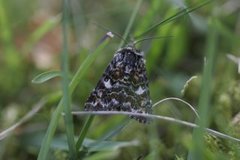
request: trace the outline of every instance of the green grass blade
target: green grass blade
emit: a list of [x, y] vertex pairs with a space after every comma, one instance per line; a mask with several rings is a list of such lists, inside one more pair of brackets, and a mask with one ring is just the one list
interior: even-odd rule
[[[124, 33], [123, 38], [124, 39], [126, 40], [133, 25], [134, 21], [136, 18], [137, 13], [141, 5], [143, 0], [138, 0], [136, 5], [132, 13], [127, 26]], [[120, 43], [118, 48], [121, 48], [123, 46], [124, 42], [123, 39]]]
[[[53, 136], [57, 127], [57, 125], [61, 115], [61, 113], [63, 110], [63, 101], [62, 98], [52, 116], [47, 132], [43, 140], [38, 157], [38, 160], [44, 160], [47, 158], [48, 150], [49, 152], [51, 142], [53, 138]], [[89, 55], [79, 68], [70, 83], [69, 87], [70, 95], [71, 95], [78, 84], [83, 77], [86, 73], [87, 70], [96, 58], [99, 53], [105, 48], [109, 41], [109, 39], [106, 39], [105, 41], [96, 48], [94, 52]]]
[[207, 0], [209, 1], [206, 1], [200, 4], [195, 7], [191, 8], [186, 8], [169, 17], [157, 23], [141, 34], [134, 38], [136, 38], [136, 39], [144, 35], [145, 35], [153, 30], [157, 27], [161, 25], [165, 24], [174, 20], [180, 17], [190, 13], [210, 3], [211, 2], [213, 1], [211, 0]]
[[81, 132], [80, 135], [80, 136], [76, 144], [76, 146], [77, 152], [81, 147], [83, 142], [90, 127], [93, 121], [94, 117], [94, 115], [90, 115], [87, 120], [83, 127]]
[[156, 17], [156, 14], [160, 14], [159, 11], [161, 11], [164, 5], [164, 1], [154, 0], [149, 2], [151, 7], [147, 11], [145, 15], [144, 14], [144, 18], [141, 19], [140, 23], [138, 23], [137, 28], [135, 30], [134, 35], [139, 35], [145, 31], [146, 29], [147, 28], [152, 25], [152, 22], [154, 18], [155, 15]]
[[62, 76], [60, 71], [46, 71], [48, 72], [44, 72], [38, 75], [32, 79], [32, 83], [39, 84], [43, 83], [47, 81], [56, 77], [60, 77]]
[[103, 141], [108, 140], [109, 140], [113, 137], [117, 135], [121, 132], [123, 128], [127, 126], [131, 120], [127, 117], [127, 118], [122, 121], [119, 125], [108, 130], [111, 130], [101, 138], [99, 140]]
[[38, 155], [38, 160], [43, 160], [47, 159], [47, 156], [51, 143], [54, 133], [57, 127], [58, 122], [60, 118], [62, 110], [63, 110], [63, 101], [62, 98], [58, 105], [56, 109], [51, 117], [52, 117], [48, 128], [42, 143], [39, 154]]
[[70, 91], [71, 95], [72, 93], [78, 84], [79, 82], [83, 77], [86, 73], [88, 69], [93, 62], [96, 58], [99, 53], [100, 52], [105, 48], [109, 41], [110, 40], [106, 39], [96, 48], [96, 50], [87, 57], [77, 71], [72, 80], [70, 83]]
[[68, 76], [69, 72], [69, 66], [68, 47], [67, 37], [68, 33], [68, 12], [69, 4], [68, 0], [63, 0], [63, 19], [62, 23], [63, 39], [63, 50], [61, 54], [61, 61], [62, 79], [63, 99], [63, 103], [65, 115], [64, 116], [65, 124], [67, 139], [69, 150], [69, 154], [70, 159], [76, 159], [77, 157], [74, 139], [74, 129], [73, 120], [71, 112], [71, 97], [69, 91], [69, 80]]
[[194, 150], [190, 151], [189, 158], [192, 159], [197, 160], [204, 159], [204, 150], [205, 146], [204, 141], [204, 128], [207, 127], [208, 122], [209, 118], [209, 108], [211, 93], [211, 88], [212, 74], [214, 62], [214, 58], [217, 50], [218, 34], [213, 26], [213, 24], [210, 24], [210, 27], [208, 35], [206, 53], [207, 61], [205, 65], [204, 64], [203, 78], [201, 86], [202, 86], [199, 102], [199, 113], [200, 117], [201, 118], [197, 119], [197, 123], [199, 126], [199, 128], [194, 129], [193, 138], [193, 149]]
[[22, 62], [23, 57], [19, 54], [18, 50], [17, 50], [13, 40], [13, 35], [10, 24], [9, 23], [8, 16], [5, 5], [5, 1], [1, 0], [0, 1], [0, 40], [2, 48], [1, 49], [2, 53], [4, 53], [1, 58], [5, 61], [7, 62], [5, 62], [14, 73], [17, 67], [19, 72], [20, 70], [18, 69], [22, 67], [21, 61]]
[[12, 34], [11, 29], [9, 24], [7, 15], [4, 5], [4, 1], [2, 0], [0, 0], [0, 30], [1, 36], [0, 34], [0, 39], [3, 43], [3, 44], [8, 46], [5, 47], [12, 47]]
[[24, 44], [23, 48], [23, 52], [27, 54], [27, 53], [31, 52], [32, 49], [35, 45], [37, 43], [49, 32], [53, 29], [59, 24], [60, 20], [60, 15], [55, 16], [57, 17], [53, 17], [44, 22], [44, 23], [35, 30], [34, 31], [26, 41]]
[[[129, 124], [130, 120], [128, 119], [126, 119], [122, 121], [118, 126], [114, 126], [114, 127], [109, 129], [109, 132], [108, 132], [100, 138], [93, 143], [92, 143], [87, 147], [90, 151], [92, 149], [90, 148], [97, 146], [102, 144], [100, 143], [105, 143], [103, 142], [109, 140], [113, 137], [119, 134], [126, 125]], [[91, 116], [93, 116], [92, 114]]]

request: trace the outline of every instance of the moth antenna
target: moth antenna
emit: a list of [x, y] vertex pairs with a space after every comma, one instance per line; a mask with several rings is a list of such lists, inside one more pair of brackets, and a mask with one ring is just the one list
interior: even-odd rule
[[126, 43], [128, 42], [118, 33], [114, 31], [112, 31], [107, 27], [101, 24], [97, 24], [99, 23], [93, 21], [92, 23], [104, 30], [108, 32], [108, 33], [111, 32], [112, 33], [117, 37], [122, 40]]
[[152, 36], [154, 37], [148, 37], [138, 40], [134, 41], [133, 44], [136, 45], [136, 44], [147, 40], [156, 39], [169, 38], [175, 37], [173, 36], [154, 36], [156, 37]]
[[115, 35], [111, 32], [107, 32], [99, 41], [97, 46], [98, 46], [104, 41], [108, 38], [113, 38], [114, 36]]

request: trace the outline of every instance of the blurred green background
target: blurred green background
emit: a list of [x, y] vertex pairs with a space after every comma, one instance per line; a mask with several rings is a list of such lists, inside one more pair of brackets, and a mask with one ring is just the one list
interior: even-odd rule
[[[199, 6], [204, 0], [149, 0], [142, 0], [128, 37], [140, 39], [150, 37], [165, 36], [165, 38], [146, 40], [136, 46], [145, 52], [146, 64], [151, 96], [153, 103], [168, 97], [178, 97], [183, 99], [199, 109], [201, 91], [206, 85], [209, 90], [209, 100], [206, 118], [208, 127], [239, 138], [239, 131], [240, 91], [238, 65], [226, 57], [229, 53], [237, 57], [240, 52], [240, 2], [236, 0], [215, 0], [185, 15], [176, 14], [181, 10]], [[37, 159], [42, 140], [45, 134], [52, 116], [61, 97], [61, 79], [57, 77], [41, 84], [33, 84], [32, 79], [44, 71], [60, 71], [60, 54], [63, 49], [62, 15], [63, 7], [62, 2], [54, 0], [50, 1], [44, 0], [14, 0], [8, 1], [0, 0], [0, 123], [0, 133], [18, 122], [45, 97], [46, 101], [41, 109], [32, 117], [15, 129], [4, 138], [0, 140], [0, 159], [14, 160], [19, 159]], [[82, 148], [79, 154], [79, 159], [189, 159], [189, 153], [193, 147], [192, 139], [193, 129], [166, 121], [155, 120], [149, 124], [140, 124], [132, 120], [125, 125], [125, 116], [96, 116], [90, 127], [83, 146], [92, 140], [99, 140], [103, 137], [112, 133], [107, 142], [102, 142], [92, 151], [86, 146]], [[70, 73], [69, 77], [72, 78], [78, 68], [91, 52], [95, 50], [101, 38], [109, 31], [113, 31], [123, 36], [133, 11], [139, 1], [135, 0], [105, 0], [101, 1], [91, 0], [69, 0], [68, 48]], [[115, 36], [100, 53], [87, 71], [86, 75], [82, 78], [72, 96], [72, 110], [78, 111], [83, 110], [84, 103], [118, 48], [121, 40]], [[204, 138], [205, 146], [203, 153], [203, 159], [240, 159], [239, 143], [205, 134]], [[155, 108], [154, 114], [169, 116], [179, 119], [194, 122], [196, 117], [184, 104], [174, 101], [168, 101]], [[60, 118], [48, 158], [57, 160], [68, 159], [68, 152], [65, 133], [65, 126], [63, 118]], [[75, 134], [77, 138], [86, 120], [87, 116], [73, 116]], [[208, 60], [209, 54], [213, 55], [212, 68], [209, 82], [203, 79], [203, 69]], [[156, 23], [162, 21], [175, 14], [180, 17], [155, 27], [150, 33], [137, 37]], [[186, 85], [186, 82], [193, 76], [198, 76]]]

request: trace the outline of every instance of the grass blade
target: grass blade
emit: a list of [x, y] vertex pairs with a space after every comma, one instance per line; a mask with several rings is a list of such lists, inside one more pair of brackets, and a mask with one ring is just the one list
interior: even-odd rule
[[90, 115], [87, 120], [83, 127], [81, 132], [80, 135], [80, 136], [76, 144], [76, 146], [77, 152], [81, 147], [83, 142], [90, 127], [94, 118], [94, 115]]
[[22, 48], [23, 53], [28, 54], [33, 48], [41, 39], [42, 38], [49, 32], [52, 30], [59, 24], [60, 20], [60, 15], [58, 15], [49, 19], [40, 26], [35, 30], [34, 31], [29, 37], [24, 44], [23, 49]]
[[[61, 99], [55, 111], [52, 116], [47, 132], [44, 138], [41, 146], [40, 151], [38, 155], [38, 160], [43, 160], [47, 159], [47, 155], [50, 148], [50, 145], [53, 138], [53, 136], [57, 127], [57, 125], [61, 115], [61, 113], [63, 110], [63, 100]], [[70, 83], [69, 87], [70, 95], [71, 95], [78, 84], [83, 77], [86, 73], [87, 70], [93, 62], [97, 55], [105, 48], [109, 41], [109, 39], [105, 39], [105, 41], [97, 47], [93, 53], [89, 55], [79, 68]]]
[[27, 121], [35, 115], [39, 110], [43, 108], [46, 103], [46, 101], [43, 97], [43, 99], [41, 99], [38, 103], [33, 106], [32, 110], [31, 110], [16, 123], [10, 127], [5, 130], [1, 132], [0, 133], [0, 141], [4, 139], [10, 135], [11, 135], [14, 130], [21, 125]]
[[[91, 143], [88, 147], [89, 150], [93, 150], [91, 149], [94, 148], [96, 146], [101, 145], [101, 142], [102, 144], [105, 140], [106, 141], [120, 133], [123, 128], [126, 127], [127, 123], [128, 125], [130, 121], [128, 120], [130, 119], [126, 119], [122, 121], [121, 124], [120, 124], [117, 126], [113, 128], [109, 129], [111, 131], [109, 132], [97, 140], [93, 143]], [[93, 116], [92, 114], [91, 116]]]
[[[131, 28], [132, 28], [134, 21], [136, 18], [137, 13], [141, 5], [143, 0], [138, 0], [138, 1], [133, 11], [127, 26], [124, 33], [123, 38], [124, 39], [126, 39], [128, 36]], [[123, 39], [120, 43], [118, 48], [121, 48], [123, 46], [124, 42]]]
[[214, 61], [214, 57], [216, 53], [218, 35], [215, 29], [216, 28], [213, 28], [212, 24], [210, 24], [210, 28], [208, 36], [206, 52], [207, 61], [205, 65], [204, 64], [203, 78], [202, 85], [201, 83], [202, 88], [199, 101], [199, 113], [200, 117], [201, 118], [197, 119], [197, 124], [200, 126], [194, 130], [193, 137], [193, 146], [194, 146], [192, 151], [190, 151], [189, 158], [198, 160], [199, 159], [204, 159], [203, 154], [204, 156], [204, 150], [205, 146], [204, 141], [204, 128], [207, 126], [209, 118], [209, 106], [211, 94], [211, 88], [212, 74]]
[[[199, 128], [200, 126], [194, 123], [189, 122], [181, 120], [174, 118], [171, 117], [158, 115], [150, 114], [137, 113], [122, 111], [90, 111], [92, 112], [84, 111], [79, 111], [81, 112], [74, 111], [76, 112], [72, 112], [72, 114], [77, 115], [129, 115], [140, 116], [145, 117], [151, 119], [156, 119], [174, 123], [179, 124], [193, 128]], [[238, 138], [233, 137], [208, 128], [204, 128], [205, 131], [209, 133], [218, 137], [237, 142], [240, 142], [240, 139]]]
[[64, 117], [66, 130], [67, 139], [69, 150], [69, 154], [70, 159], [76, 159], [77, 157], [75, 145], [74, 136], [74, 130], [73, 119], [71, 113], [71, 97], [69, 91], [69, 80], [68, 76], [69, 72], [69, 67], [68, 48], [67, 36], [68, 32], [68, 12], [69, 4], [68, 0], [63, 0], [63, 19], [62, 23], [63, 39], [63, 50], [61, 54], [61, 61], [62, 79], [63, 100], [63, 103], [65, 115]]
[[165, 24], [174, 20], [180, 17], [190, 13], [210, 3], [211, 2], [213, 1], [211, 0], [207, 0], [209, 1], [206, 1], [200, 4], [195, 7], [191, 8], [186, 8], [169, 17], [170, 18], [167, 18], [157, 23], [141, 34], [135, 37], [136, 39], [144, 35], [145, 35], [153, 30], [157, 27], [163, 24]]
[[49, 71], [42, 73], [38, 75], [32, 79], [32, 83], [39, 84], [43, 83], [47, 81], [56, 77], [61, 77], [61, 72], [59, 71]]

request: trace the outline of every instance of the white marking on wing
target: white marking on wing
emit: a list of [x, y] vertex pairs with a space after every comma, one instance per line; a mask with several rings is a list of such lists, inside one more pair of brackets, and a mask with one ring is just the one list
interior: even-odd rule
[[128, 74], [130, 73], [130, 69], [129, 66], [126, 66], [125, 69], [125, 73], [129, 73]]
[[112, 101], [114, 105], [118, 105], [120, 103], [114, 98], [113, 97]]
[[142, 88], [140, 85], [139, 88], [134, 92], [139, 95], [140, 95], [144, 93], [146, 91], [143, 89]]
[[112, 86], [110, 80], [110, 78], [108, 81], [104, 81], [104, 84], [106, 88], [111, 88]]

